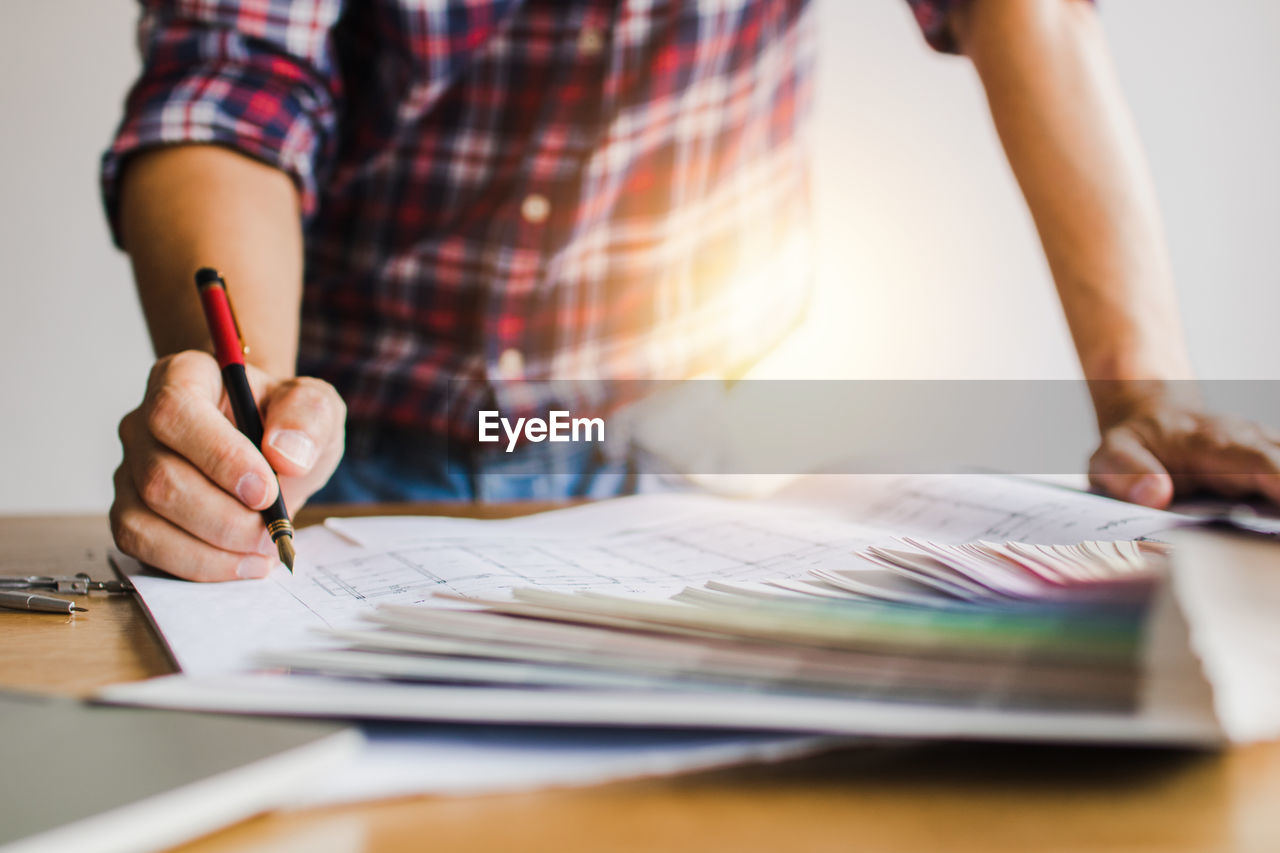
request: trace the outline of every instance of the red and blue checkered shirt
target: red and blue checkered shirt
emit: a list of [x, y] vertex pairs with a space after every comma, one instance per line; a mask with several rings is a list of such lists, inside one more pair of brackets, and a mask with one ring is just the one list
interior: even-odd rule
[[[147, 147], [191, 141], [222, 144], [286, 171], [298, 185], [305, 219], [306, 252], [299, 371], [332, 382], [348, 402], [351, 425], [383, 424], [440, 434], [465, 426], [447, 415], [495, 405], [506, 413], [547, 407], [545, 379], [675, 379], [740, 368], [758, 357], [798, 322], [807, 302], [808, 229], [806, 123], [811, 104], [814, 16], [805, 0], [144, 0], [139, 30], [145, 69], [128, 96], [124, 121], [103, 163], [104, 194], [114, 224], [119, 173], [128, 156]], [[945, 8], [958, 0], [909, 0], [931, 44], [948, 49]]]

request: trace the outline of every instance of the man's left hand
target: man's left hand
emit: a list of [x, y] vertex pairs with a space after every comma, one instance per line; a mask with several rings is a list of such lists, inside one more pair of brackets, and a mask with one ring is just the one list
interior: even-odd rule
[[1100, 445], [1090, 461], [1091, 484], [1116, 497], [1154, 508], [1166, 508], [1175, 497], [1203, 490], [1234, 498], [1260, 495], [1280, 505], [1280, 432], [1243, 419], [1210, 414], [1194, 406], [1168, 401], [1157, 401], [1138, 406], [1103, 426]]

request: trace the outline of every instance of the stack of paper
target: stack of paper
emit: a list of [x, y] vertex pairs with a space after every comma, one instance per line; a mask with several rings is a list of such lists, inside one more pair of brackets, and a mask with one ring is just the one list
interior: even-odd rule
[[[1233, 586], [1204, 583], [1204, 573], [1229, 570], [1204, 557], [1166, 570], [1164, 541], [1188, 518], [1002, 476], [815, 478], [770, 501], [754, 503], [687, 494], [631, 498], [520, 519], [493, 522], [431, 518], [343, 519], [299, 533], [300, 572], [210, 588], [133, 570], [138, 590], [185, 675], [107, 690], [109, 700], [184, 708], [414, 720], [607, 726], [674, 726], [853, 734], [1209, 744], [1280, 733], [1280, 708], [1238, 685], [1280, 662], [1270, 615], [1226, 610], [1280, 594], [1268, 573], [1253, 572]], [[1229, 650], [1218, 637], [1224, 625], [1268, 633], [1267, 641]], [[1224, 716], [1224, 696], [1248, 711]], [[1256, 560], [1272, 561], [1269, 541]], [[1248, 717], [1248, 731], [1230, 722]]]
[[511, 601], [451, 599], [482, 607], [476, 611], [389, 604], [367, 617], [373, 629], [330, 631], [341, 649], [264, 653], [262, 665], [330, 675], [376, 677], [413, 682], [625, 690], [717, 689], [751, 695], [761, 690], [836, 697], [967, 706], [1072, 710], [1132, 710], [1136, 701], [1143, 627], [1156, 570], [1152, 547], [1132, 542], [1089, 542], [1074, 546], [1024, 546], [1014, 543], [947, 546], [907, 539], [900, 548], [871, 547], [855, 554], [870, 563], [866, 569], [814, 570], [800, 580], [739, 584], [713, 581], [664, 601], [597, 593], [568, 593], [517, 587]]

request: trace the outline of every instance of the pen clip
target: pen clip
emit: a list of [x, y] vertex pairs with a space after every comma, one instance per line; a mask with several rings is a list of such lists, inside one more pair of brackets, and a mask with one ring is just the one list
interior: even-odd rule
[[[245, 341], [231, 297], [224, 277], [213, 268], [205, 267], [197, 271], [196, 276], [197, 288], [205, 299], [204, 295], [207, 290], [215, 287], [220, 290], [235, 338], [235, 344], [242, 359], [249, 355], [250, 349]], [[210, 322], [214, 323], [213, 317], [207, 313], [212, 310], [207, 302], [204, 307]], [[214, 336], [218, 336], [215, 329]]]
[[226, 286], [225, 279], [220, 278], [219, 283], [222, 287], [225, 295], [232, 322], [242, 355], [247, 358], [250, 352], [250, 350], [244, 339], [238, 320], [237, 314], [234, 308], [234, 304], [230, 296], [229, 290]]

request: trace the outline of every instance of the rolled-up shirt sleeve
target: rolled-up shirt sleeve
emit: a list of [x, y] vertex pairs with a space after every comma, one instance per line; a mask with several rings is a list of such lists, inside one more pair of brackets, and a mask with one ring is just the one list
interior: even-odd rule
[[315, 210], [317, 185], [336, 146], [336, 117], [340, 87], [329, 35], [341, 11], [342, 0], [256, 0], [144, 0], [138, 29], [143, 68], [126, 99], [124, 117], [102, 162], [101, 179], [104, 203], [115, 241], [120, 244], [118, 209], [120, 175], [130, 156], [151, 147], [187, 143], [221, 144], [289, 173], [298, 187], [304, 217]]
[[[966, 5], [973, 0], [905, 0], [911, 8], [926, 40], [934, 49], [948, 53], [958, 53], [959, 48], [950, 25], [950, 16], [955, 9]], [[1093, 2], [1093, 0], [1063, 0], [1063, 2]]]

